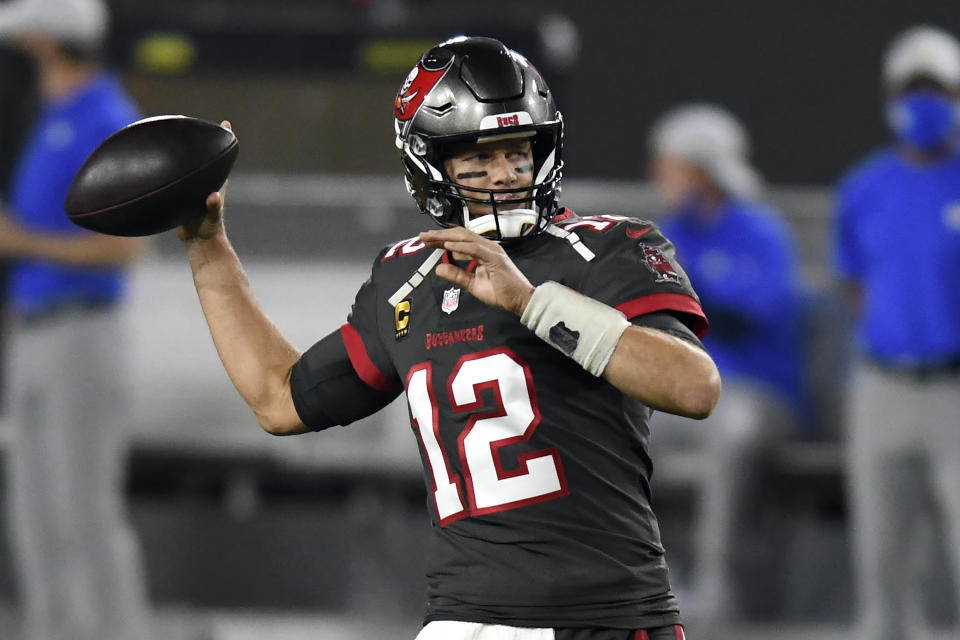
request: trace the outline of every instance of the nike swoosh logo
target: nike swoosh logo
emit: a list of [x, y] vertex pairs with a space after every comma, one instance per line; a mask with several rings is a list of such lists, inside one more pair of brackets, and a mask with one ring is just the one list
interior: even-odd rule
[[650, 231], [651, 231], [652, 227], [648, 227], [641, 229], [637, 230], [631, 229], [628, 225], [625, 230], [627, 236], [632, 239], [636, 239], [641, 237]]

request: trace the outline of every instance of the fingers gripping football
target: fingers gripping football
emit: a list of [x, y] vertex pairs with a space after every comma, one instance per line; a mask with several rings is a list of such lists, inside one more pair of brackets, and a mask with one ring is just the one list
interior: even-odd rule
[[226, 185], [219, 191], [212, 193], [206, 198], [206, 213], [204, 217], [195, 219], [182, 226], [177, 228], [177, 234], [181, 241], [186, 242], [194, 240], [207, 240], [223, 230], [223, 213]]
[[461, 227], [454, 228], [420, 233], [420, 239], [430, 248], [440, 248], [452, 252], [457, 260], [475, 260], [478, 266], [471, 272], [452, 264], [439, 264], [436, 270], [437, 275], [467, 289], [474, 297], [491, 306], [502, 308], [521, 315], [535, 289], [512, 261], [499, 244]]
[[[196, 218], [177, 228], [177, 234], [181, 241], [186, 242], [193, 240], [205, 240], [223, 231], [223, 214], [227, 185], [225, 181], [220, 190], [209, 194], [206, 200], [206, 214], [201, 218]], [[221, 126], [232, 131], [232, 127], [230, 121], [222, 121]]]

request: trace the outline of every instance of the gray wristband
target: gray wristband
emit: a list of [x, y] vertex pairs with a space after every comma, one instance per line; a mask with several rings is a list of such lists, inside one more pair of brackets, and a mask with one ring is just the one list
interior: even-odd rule
[[536, 288], [521, 318], [521, 323], [543, 340], [577, 362], [588, 372], [599, 377], [606, 367], [623, 333], [630, 324], [624, 314], [611, 307], [550, 280]]

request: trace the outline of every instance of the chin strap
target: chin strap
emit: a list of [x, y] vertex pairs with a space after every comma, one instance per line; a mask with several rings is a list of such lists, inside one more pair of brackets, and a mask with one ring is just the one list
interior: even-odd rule
[[524, 226], [535, 229], [539, 216], [535, 211], [528, 209], [515, 209], [480, 215], [474, 218], [466, 217], [465, 228], [479, 235], [498, 231], [502, 239], [516, 239], [524, 236]]

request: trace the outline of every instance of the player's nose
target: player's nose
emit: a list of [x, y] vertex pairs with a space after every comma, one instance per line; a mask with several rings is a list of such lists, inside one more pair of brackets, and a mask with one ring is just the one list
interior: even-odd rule
[[513, 186], [518, 180], [518, 175], [514, 167], [505, 154], [497, 154], [490, 168], [489, 174], [493, 180], [494, 184], [498, 186]]

